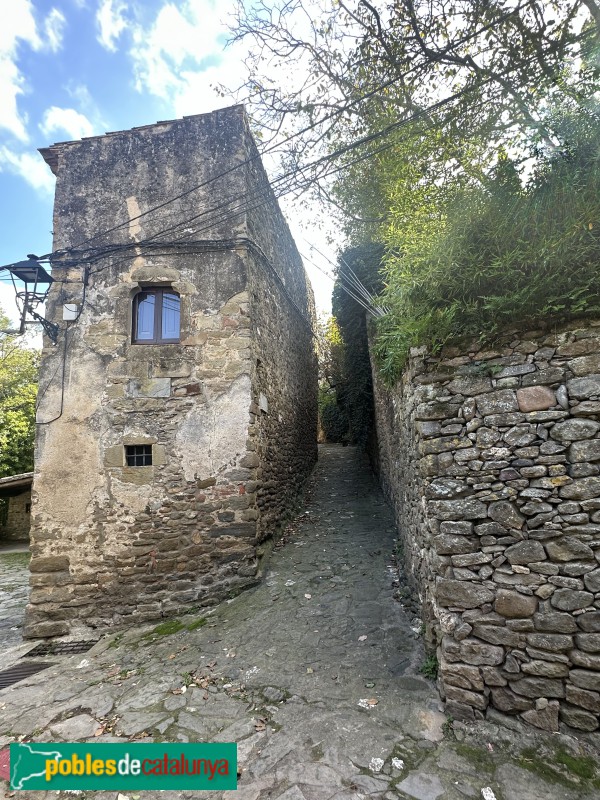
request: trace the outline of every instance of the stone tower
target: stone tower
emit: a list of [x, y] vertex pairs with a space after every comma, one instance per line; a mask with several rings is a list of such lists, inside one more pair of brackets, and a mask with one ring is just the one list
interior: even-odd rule
[[55, 345], [46, 338], [42, 360], [32, 511], [32, 588], [24, 632], [27, 637], [53, 636], [128, 622], [147, 621], [209, 604], [258, 581], [261, 543], [272, 534], [294, 505], [316, 459], [316, 361], [313, 332], [314, 303], [300, 257], [265, 174], [242, 107], [236, 106], [215, 112], [51, 146], [41, 152], [56, 176], [53, 279], [45, 316], [58, 327]]

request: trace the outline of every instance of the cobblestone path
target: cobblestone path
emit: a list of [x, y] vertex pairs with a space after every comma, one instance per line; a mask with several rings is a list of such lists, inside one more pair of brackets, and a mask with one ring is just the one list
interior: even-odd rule
[[[123, 792], [127, 798], [234, 798], [238, 800], [398, 800], [460, 800], [465, 797], [492, 800], [592, 800], [600, 797], [594, 739], [578, 742], [570, 736], [535, 734], [515, 722], [512, 729], [487, 722], [472, 728], [461, 723], [448, 724], [434, 686], [418, 672], [424, 658], [417, 621], [406, 615], [393, 597], [393, 519], [374, 480], [353, 448], [323, 447], [306, 506], [271, 557], [261, 586], [215, 608], [157, 626], [147, 626], [102, 639], [88, 654], [50, 659], [57, 665], [0, 693], [0, 749], [21, 735], [39, 741], [237, 741], [241, 774], [237, 792]], [[57, 798], [57, 792], [15, 792], [15, 798]], [[118, 792], [84, 792], [80, 797], [115, 800]], [[6, 783], [1, 783], [0, 795], [11, 796]]]
[[29, 552], [16, 552], [6, 544], [6, 549], [0, 548], [0, 654], [21, 642], [21, 636], [20, 627], [29, 592], [29, 578], [28, 565], [30, 557]]

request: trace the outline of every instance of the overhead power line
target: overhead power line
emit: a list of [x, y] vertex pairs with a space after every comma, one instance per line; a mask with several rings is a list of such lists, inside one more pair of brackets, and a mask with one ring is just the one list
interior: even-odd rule
[[[227, 169], [148, 209], [135, 216], [91, 236], [65, 250], [47, 254], [42, 258], [51, 258], [67, 254], [91, 242], [110, 234], [166, 207], [187, 196], [225, 177], [231, 173], [260, 159], [265, 155], [333, 119], [340, 116], [361, 103], [378, 95], [386, 89], [422, 68], [423, 64], [419, 63], [399, 75], [396, 75], [368, 92], [353, 100], [346, 102], [343, 106], [311, 124], [289, 135], [282, 140], [274, 143], [253, 155], [238, 162]], [[532, 4], [535, 0], [528, 0], [505, 12], [476, 31], [466, 35], [440, 52], [444, 54], [452, 51], [496, 26], [527, 6]]]

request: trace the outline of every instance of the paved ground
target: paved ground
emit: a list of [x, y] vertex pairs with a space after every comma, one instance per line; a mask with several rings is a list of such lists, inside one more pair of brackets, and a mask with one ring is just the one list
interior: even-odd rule
[[[271, 558], [263, 584], [206, 614], [105, 638], [85, 655], [54, 658], [55, 666], [0, 693], [0, 748], [21, 736], [39, 741], [237, 741], [242, 772], [237, 793], [141, 792], [142, 798], [189, 797], [283, 800], [439, 800], [478, 798], [490, 800], [594, 800], [600, 797], [597, 752], [565, 735], [535, 735], [516, 724], [514, 730], [488, 722], [474, 728], [446, 721], [434, 686], [418, 672], [424, 658], [417, 621], [406, 615], [393, 597], [393, 522], [378, 488], [353, 448], [323, 447], [307, 505]], [[14, 792], [14, 798], [57, 798], [56, 792]], [[117, 792], [86, 792], [82, 797], [115, 800]], [[13, 664], [30, 643], [10, 652]], [[0, 783], [0, 796], [11, 796], [6, 783]], [[123, 793], [134, 800], [141, 794]]]
[[28, 567], [30, 555], [27, 546], [20, 543], [10, 544], [0, 542], [0, 653], [6, 653], [8, 649], [21, 643], [20, 626], [29, 591], [29, 578]]

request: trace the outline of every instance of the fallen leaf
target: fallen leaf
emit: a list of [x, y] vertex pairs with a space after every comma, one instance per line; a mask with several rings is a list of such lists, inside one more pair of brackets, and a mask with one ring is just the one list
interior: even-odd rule
[[311, 599], [312, 597], [313, 596], [309, 593], [307, 593], [303, 596], [307, 599]]
[[94, 733], [94, 737], [96, 737], [100, 736], [104, 734], [104, 729], [103, 727], [99, 727]]
[[174, 659], [176, 656], [176, 654], [170, 654], [168, 657], [168, 659]]
[[374, 698], [369, 699], [363, 698], [364, 699], [359, 699], [358, 704], [361, 708], [368, 709], [378, 704], [378, 700]]
[[362, 642], [363, 641], [367, 640], [367, 635], [362, 635], [358, 637], [358, 641]]
[[310, 674], [314, 673], [314, 671], [312, 667], [308, 667], [306, 671], [306, 672]]

